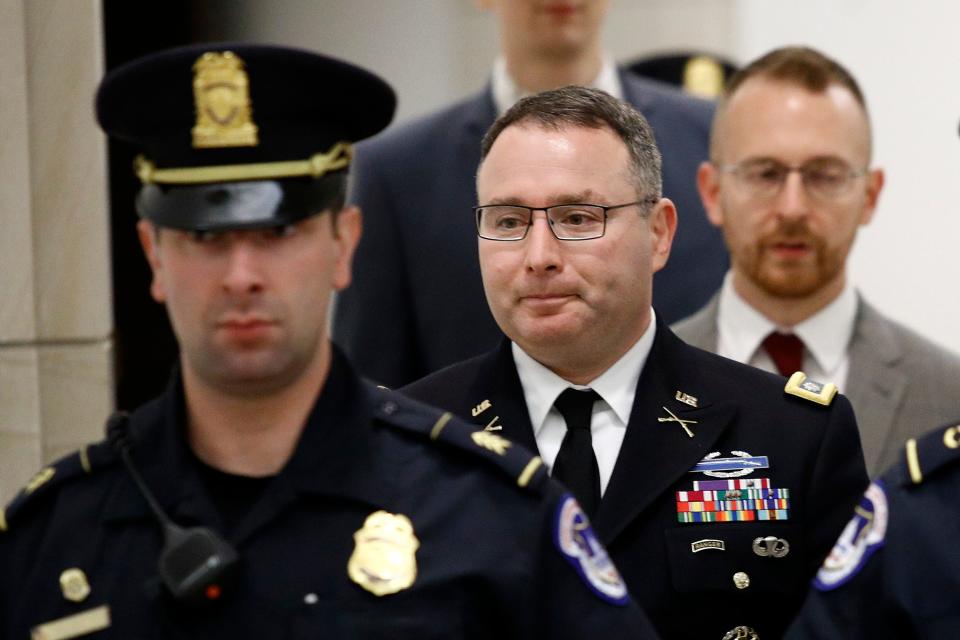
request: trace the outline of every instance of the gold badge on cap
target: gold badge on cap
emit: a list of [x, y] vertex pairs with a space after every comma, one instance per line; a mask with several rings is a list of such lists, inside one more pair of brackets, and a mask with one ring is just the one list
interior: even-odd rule
[[720, 63], [708, 56], [694, 56], [685, 64], [683, 75], [683, 88], [691, 94], [710, 99], [716, 98], [722, 93], [724, 85], [724, 70]]
[[417, 569], [415, 554], [420, 544], [414, 533], [411, 521], [403, 514], [392, 514], [382, 510], [368, 516], [362, 528], [354, 534], [355, 548], [348, 562], [348, 576], [358, 585], [377, 596], [389, 595], [410, 587], [416, 579]]
[[78, 568], [71, 568], [62, 572], [60, 576], [60, 585], [64, 598], [72, 602], [78, 603], [83, 601], [89, 596], [91, 589], [87, 578], [84, 572]]
[[249, 89], [249, 80], [242, 60], [231, 51], [205, 53], [195, 62], [193, 84], [196, 115], [196, 124], [192, 130], [193, 147], [198, 148], [213, 148], [247, 146], [258, 146], [258, 127], [253, 123]]

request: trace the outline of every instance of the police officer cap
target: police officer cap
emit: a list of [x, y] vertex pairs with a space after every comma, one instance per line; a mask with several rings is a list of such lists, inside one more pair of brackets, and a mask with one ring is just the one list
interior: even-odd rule
[[353, 143], [386, 128], [397, 104], [393, 90], [380, 78], [356, 66], [311, 52], [283, 47], [240, 43], [214, 43], [167, 50], [131, 62], [112, 71], [102, 81], [96, 99], [97, 120], [108, 134], [133, 144], [140, 152], [134, 168], [143, 185], [137, 199], [137, 213], [160, 226], [191, 230], [221, 230], [287, 225], [332, 207], [342, 196]]

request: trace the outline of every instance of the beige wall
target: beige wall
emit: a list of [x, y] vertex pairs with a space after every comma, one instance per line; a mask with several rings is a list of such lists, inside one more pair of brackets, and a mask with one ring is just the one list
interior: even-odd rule
[[108, 211], [105, 144], [92, 114], [92, 95], [102, 73], [100, 2], [96, 0], [0, 0], [0, 325], [0, 503], [6, 502], [42, 464], [100, 437], [103, 422], [113, 403]]

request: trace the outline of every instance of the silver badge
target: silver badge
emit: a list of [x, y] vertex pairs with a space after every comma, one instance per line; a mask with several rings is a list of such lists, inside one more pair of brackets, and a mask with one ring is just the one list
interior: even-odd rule
[[773, 536], [767, 536], [765, 537], [759, 537], [755, 538], [752, 544], [753, 551], [757, 556], [764, 557], [781, 558], [786, 556], [789, 552], [790, 546], [787, 540]]

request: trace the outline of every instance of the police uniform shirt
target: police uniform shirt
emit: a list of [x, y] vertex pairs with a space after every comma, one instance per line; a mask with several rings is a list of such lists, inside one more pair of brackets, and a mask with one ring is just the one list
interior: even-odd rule
[[651, 309], [651, 322], [641, 338], [616, 362], [597, 378], [586, 385], [575, 385], [565, 380], [528, 355], [515, 343], [510, 344], [537, 444], [537, 448], [548, 469], [552, 470], [567, 429], [564, 419], [554, 405], [557, 398], [566, 388], [593, 389], [603, 400], [594, 404], [591, 425], [592, 443], [599, 470], [601, 495], [606, 490], [625, 436], [638, 380], [652, 346], [656, 329], [656, 319]]
[[960, 427], [955, 423], [908, 442], [901, 460], [869, 487], [819, 573], [800, 615], [788, 634], [789, 640], [842, 639], [847, 640], [953, 640], [960, 637], [960, 553], [956, 550], [960, 532]]
[[[515, 103], [522, 98], [531, 94], [517, 85], [507, 70], [506, 59], [501, 56], [495, 60], [491, 78], [491, 87], [493, 99], [498, 114], [502, 115]], [[602, 59], [601, 68], [596, 78], [586, 86], [602, 90], [619, 99], [623, 99], [623, 91], [618, 74], [617, 68], [612, 58], [608, 55], [604, 55]]]
[[[845, 388], [850, 360], [847, 350], [854, 328], [857, 310], [857, 297], [853, 288], [848, 282], [840, 295], [828, 305], [809, 318], [788, 329], [804, 342], [803, 369], [812, 379], [832, 381], [842, 392]], [[779, 327], [746, 302], [735, 290], [732, 283], [732, 274], [728, 272], [720, 292], [717, 319], [717, 354], [775, 373], [777, 369], [768, 353], [761, 346], [764, 338]]]
[[[601, 550], [577, 507], [530, 454], [499, 438], [473, 438], [471, 428], [432, 409], [361, 382], [336, 350], [328, 379], [289, 463], [269, 484], [227, 538], [241, 558], [241, 575], [235, 591], [201, 611], [173, 603], [156, 576], [162, 541], [160, 527], [112, 449], [103, 442], [67, 458], [36, 475], [0, 520], [0, 638], [73, 637], [78, 630], [104, 628], [112, 638], [518, 638], [655, 637], [604, 553], [589, 557], [586, 549]], [[163, 509], [180, 526], [204, 525], [221, 531], [221, 519], [201, 482], [186, 443], [182, 385], [178, 377], [163, 396], [129, 416], [129, 438], [133, 461]]]

